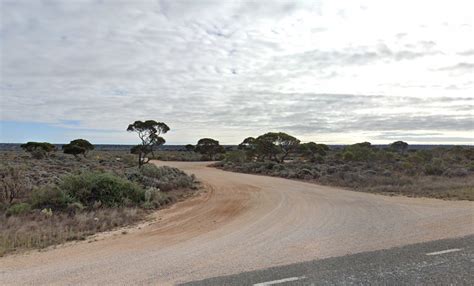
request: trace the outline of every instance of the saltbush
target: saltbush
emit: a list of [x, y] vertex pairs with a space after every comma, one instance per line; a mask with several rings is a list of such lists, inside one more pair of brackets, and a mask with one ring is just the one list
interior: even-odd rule
[[29, 213], [31, 210], [31, 205], [27, 203], [19, 203], [11, 206], [7, 209], [6, 214], [7, 216], [16, 215], [21, 215]]
[[145, 199], [145, 190], [138, 184], [109, 173], [89, 172], [85, 172], [77, 175], [68, 175], [62, 178], [59, 187], [75, 201], [79, 202], [85, 206], [91, 206], [97, 202], [101, 202], [101, 206], [112, 207], [125, 206], [131, 204], [136, 205], [142, 203]]
[[48, 208], [55, 210], [63, 210], [67, 208], [68, 204], [73, 202], [73, 199], [64, 191], [56, 186], [51, 185], [47, 185], [39, 188], [34, 189], [31, 195], [30, 200], [31, 204], [33, 208], [41, 209]]
[[149, 209], [159, 208], [160, 207], [170, 203], [174, 200], [173, 199], [172, 197], [166, 193], [161, 192], [159, 189], [153, 188], [148, 188], [145, 192], [145, 201], [141, 206], [142, 208]]
[[426, 175], [430, 175], [439, 176], [443, 174], [445, 170], [445, 168], [442, 161], [440, 159], [436, 158], [430, 163], [425, 165], [425, 173]]
[[224, 161], [228, 162], [243, 163], [246, 161], [247, 161], [247, 157], [246, 153], [242, 150], [233, 150], [235, 151], [230, 151], [225, 154]]
[[139, 183], [147, 187], [157, 188], [162, 191], [168, 191], [183, 188], [195, 188], [196, 181], [194, 175], [189, 176], [184, 172], [179, 169], [171, 167], [165, 166], [158, 167], [152, 164], [148, 164], [140, 168], [131, 168], [127, 170], [127, 178], [132, 181]]

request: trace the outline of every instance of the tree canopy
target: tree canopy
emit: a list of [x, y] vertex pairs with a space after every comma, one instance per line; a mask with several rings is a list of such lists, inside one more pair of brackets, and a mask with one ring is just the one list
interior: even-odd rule
[[375, 154], [376, 149], [372, 146], [370, 142], [361, 142], [363, 143], [358, 143], [345, 147], [343, 155], [343, 158], [348, 161], [367, 161], [373, 158]]
[[52, 152], [56, 151], [56, 146], [50, 143], [46, 142], [28, 142], [26, 143], [21, 145], [20, 147], [27, 152], [29, 152], [35, 158], [40, 159], [44, 157], [45, 156], [47, 156]]
[[288, 134], [281, 132], [270, 132], [260, 136], [255, 139], [260, 144], [262, 149], [270, 159], [279, 162], [283, 162], [291, 152], [295, 151], [299, 147], [300, 140]]
[[305, 158], [310, 160], [312, 162], [316, 160], [317, 156], [321, 156], [322, 157], [326, 156], [327, 152], [328, 150], [329, 152], [329, 148], [327, 145], [323, 144], [318, 144], [314, 142], [307, 142], [309, 143], [304, 143], [299, 145], [298, 150], [301, 155]]
[[20, 147], [25, 150], [25, 151], [30, 152], [37, 150], [41, 150], [47, 153], [52, 152], [56, 150], [56, 146], [50, 143], [46, 142], [28, 142], [26, 143], [21, 145]]
[[238, 148], [245, 151], [247, 155], [248, 159], [256, 159], [261, 161], [266, 159], [271, 160], [278, 162], [283, 162], [291, 152], [296, 151], [299, 145], [300, 141], [296, 138], [292, 136], [282, 132], [270, 132], [257, 137], [258, 138], [250, 137], [246, 138], [239, 146]]
[[62, 146], [62, 149], [65, 154], [70, 154], [75, 156], [76, 157], [81, 154], [85, 157], [86, 157], [86, 155], [89, 151], [94, 150], [94, 145], [93, 145], [88, 141], [84, 139], [76, 139], [71, 141], [70, 142], [70, 143]]
[[409, 145], [406, 142], [402, 141], [397, 141], [390, 144], [390, 148], [395, 151], [398, 152], [403, 155], [406, 151], [407, 150]]
[[185, 144], [185, 150], [190, 152], [195, 151], [195, 146], [191, 144], [187, 144], [186, 146]]
[[219, 141], [215, 140], [211, 138], [201, 138], [197, 143], [196, 148], [195, 146], [195, 151], [202, 154], [208, 158], [210, 160], [214, 160], [216, 155], [222, 153], [226, 152], [225, 151], [224, 147], [219, 144]]

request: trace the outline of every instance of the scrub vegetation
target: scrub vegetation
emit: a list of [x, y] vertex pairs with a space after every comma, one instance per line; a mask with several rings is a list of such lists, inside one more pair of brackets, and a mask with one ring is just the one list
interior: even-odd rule
[[302, 144], [299, 140], [292, 136], [282, 133], [268, 133], [256, 138], [251, 137], [247, 138], [239, 145], [237, 150], [227, 152], [224, 160], [213, 165], [226, 170], [246, 173], [266, 175], [301, 180], [327, 185], [343, 187], [353, 190], [367, 192], [390, 195], [401, 195], [417, 197], [429, 197], [445, 199], [474, 200], [474, 147], [465, 147], [437, 148], [426, 150], [409, 149], [408, 143], [401, 141], [394, 142], [388, 148], [378, 148], [367, 142], [358, 143], [341, 148], [333, 149], [326, 145], [312, 142]]
[[[154, 150], [152, 145], [165, 141], [155, 137], [158, 132], [151, 131], [151, 142], [143, 136], [143, 147], [139, 163], [134, 155], [126, 152], [96, 151], [91, 143], [83, 139], [74, 140], [62, 147], [63, 154], [55, 146], [49, 143], [29, 142], [21, 146], [23, 151], [8, 151], [0, 153], [0, 256], [11, 252], [28, 249], [45, 247], [72, 240], [81, 240], [92, 234], [135, 223], [144, 218], [148, 212], [161, 208], [193, 194], [198, 187], [198, 183], [193, 175], [189, 176], [179, 169], [168, 167], [159, 167], [147, 163], [150, 159], [142, 157]], [[129, 126], [128, 131], [134, 131], [144, 127], [136, 122], [133, 128]]]
[[222, 146], [216, 139], [202, 138], [194, 145], [188, 144], [180, 151], [158, 151], [159, 147], [166, 142], [161, 136], [171, 130], [166, 124], [152, 120], [132, 122], [126, 130], [137, 135], [140, 141], [128, 152], [95, 150], [94, 145], [85, 139], [75, 139], [61, 148], [46, 142], [31, 142], [21, 145], [22, 151], [8, 151], [0, 153], [0, 255], [24, 249], [40, 248], [72, 240], [83, 239], [92, 234], [137, 222], [145, 217], [149, 211], [161, 208], [182, 198], [192, 195], [199, 185], [196, 179], [175, 168], [156, 166], [148, 163], [153, 159], [183, 161], [218, 161], [214, 166], [225, 170], [295, 179], [327, 185], [344, 187], [352, 190], [382, 194], [430, 197], [446, 199], [474, 200], [474, 147], [433, 148], [416, 150], [403, 141], [398, 141], [385, 148], [375, 147], [369, 141], [337, 148], [313, 142], [303, 143], [295, 137], [282, 132], [271, 132], [255, 137], [246, 137], [238, 147]]

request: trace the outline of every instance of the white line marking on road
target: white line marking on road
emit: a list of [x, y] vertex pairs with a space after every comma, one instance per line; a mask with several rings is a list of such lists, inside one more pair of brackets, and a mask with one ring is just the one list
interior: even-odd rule
[[455, 248], [456, 249], [451, 249], [440, 251], [428, 253], [425, 254], [430, 256], [433, 255], [438, 255], [448, 253], [460, 251], [463, 249], [459, 249]]
[[294, 281], [306, 278], [305, 276], [301, 276], [299, 277], [293, 277], [277, 280], [265, 282], [254, 284], [254, 286], [265, 286], [277, 284]]

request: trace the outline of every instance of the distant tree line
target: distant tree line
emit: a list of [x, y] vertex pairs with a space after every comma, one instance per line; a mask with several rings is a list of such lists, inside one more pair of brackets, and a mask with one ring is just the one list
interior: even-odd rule
[[[50, 143], [44, 142], [28, 142], [19, 146], [27, 152], [31, 154], [33, 158], [40, 159], [45, 157], [49, 157], [51, 153], [57, 151], [56, 146]], [[94, 146], [88, 141], [84, 139], [76, 139], [67, 144], [63, 145], [62, 149], [65, 154], [69, 154], [77, 157], [82, 154], [85, 158], [89, 151], [93, 150]]]
[[[283, 163], [290, 158], [298, 157], [311, 162], [322, 162], [330, 149], [328, 145], [312, 142], [303, 143], [295, 137], [283, 132], [269, 132], [256, 137], [246, 137], [238, 146], [238, 153], [227, 155], [232, 156], [237, 160], [254, 161], [271, 161], [279, 163]], [[167, 124], [153, 120], [136, 121], [128, 125], [126, 130], [137, 135], [140, 140], [139, 144], [132, 147], [130, 152], [137, 156], [137, 165], [141, 167], [155, 157], [155, 151], [166, 142], [162, 135], [166, 134], [170, 129]], [[205, 160], [213, 160], [220, 159], [227, 151], [225, 147], [220, 145], [219, 141], [211, 138], [201, 138], [195, 145], [189, 144], [185, 146], [185, 151], [200, 153]], [[345, 161], [366, 161], [371, 159], [376, 152], [370, 142], [363, 142], [346, 146], [339, 155]], [[62, 146], [62, 151], [66, 154], [70, 154], [78, 158], [79, 154], [86, 158], [89, 151], [94, 150], [94, 145], [84, 139], [76, 139]], [[20, 146], [36, 158], [48, 157], [51, 153], [56, 151], [56, 147], [52, 144], [45, 142], [28, 142]], [[396, 141], [389, 145], [388, 150], [403, 155], [408, 151], [408, 143], [401, 141]], [[392, 155], [386, 154], [387, 160]]]

